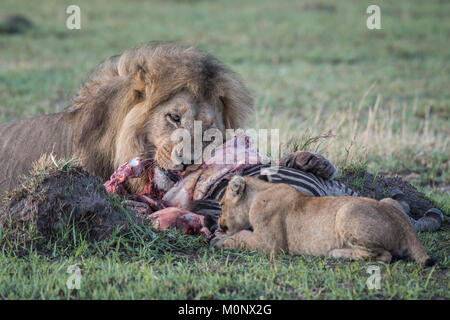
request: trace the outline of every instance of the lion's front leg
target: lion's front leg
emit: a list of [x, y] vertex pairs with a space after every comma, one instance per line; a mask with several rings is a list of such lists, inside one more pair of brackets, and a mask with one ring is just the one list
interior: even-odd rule
[[230, 236], [224, 235], [216, 238], [215, 245], [221, 247], [235, 249], [239, 249], [244, 248], [251, 251], [260, 249], [260, 243], [255, 237], [254, 232], [247, 230], [242, 230]]
[[307, 151], [299, 151], [292, 153], [283, 159], [282, 158], [281, 164], [287, 167], [296, 169], [312, 173], [317, 176], [326, 179], [332, 179], [336, 177], [338, 173], [338, 169], [334, 166], [332, 162], [322, 155], [313, 152]]

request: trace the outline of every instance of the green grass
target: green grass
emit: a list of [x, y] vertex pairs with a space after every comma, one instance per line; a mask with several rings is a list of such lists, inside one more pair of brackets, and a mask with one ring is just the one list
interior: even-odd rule
[[[3, 253], [0, 257], [0, 298], [66, 299], [70, 298], [93, 299], [282, 299], [416, 299], [448, 297], [448, 271], [449, 260], [446, 256], [450, 240], [447, 233], [429, 234], [421, 238], [432, 254], [442, 258], [440, 266], [425, 269], [412, 262], [397, 261], [388, 265], [372, 262], [352, 262], [323, 257], [295, 256], [280, 254], [273, 258], [253, 252], [222, 250], [209, 247], [202, 238], [185, 235], [176, 231], [158, 232], [148, 230], [134, 231], [120, 237], [115, 234], [106, 240], [93, 244], [86, 241], [80, 233], [75, 233], [69, 225], [59, 236], [57, 240], [45, 243], [38, 237], [25, 247], [21, 247], [16, 243], [5, 242], [6, 235], [2, 235]], [[368, 290], [366, 283], [369, 276], [367, 266], [379, 266], [381, 278], [380, 289]], [[67, 270], [72, 264], [81, 268], [82, 276], [79, 290], [67, 288], [66, 284], [71, 275]], [[448, 243], [440, 243], [443, 239]]]
[[[257, 109], [250, 126], [281, 128], [281, 138], [314, 136], [331, 132], [334, 136], [314, 145], [339, 165], [358, 168], [362, 162], [372, 172], [415, 173], [419, 176], [413, 182], [445, 212], [448, 220], [450, 212], [450, 170], [449, 166], [450, 126], [449, 63], [450, 3], [443, 1], [293, 1], [107, 1], [75, 1], [81, 8], [82, 30], [67, 30], [65, 8], [74, 1], [26, 1], [2, 0], [0, 17], [20, 12], [34, 21], [35, 27], [23, 34], [0, 35], [0, 121], [8, 121], [61, 110], [92, 68], [102, 59], [149, 40], [172, 40], [195, 45], [212, 53], [245, 78], [256, 99]], [[380, 290], [368, 290], [366, 286], [368, 262], [352, 262], [302, 256], [279, 255], [273, 260], [268, 256], [255, 253], [211, 250], [203, 240], [174, 232], [135, 234], [120, 238], [116, 236], [98, 244], [88, 244], [81, 235], [68, 230], [60, 240], [42, 244], [47, 249], [43, 252], [6, 241], [6, 235], [1, 234], [0, 271], [0, 298], [312, 298], [352, 299], [382, 298], [406, 299], [450, 297], [448, 276], [450, 235], [448, 225], [442, 231], [419, 235], [428, 251], [439, 258], [440, 264], [436, 268], [424, 269], [411, 262], [396, 262], [388, 266], [380, 265], [382, 278]], [[380, 4], [382, 15], [382, 30], [369, 31], [365, 24], [367, 5]], [[83, 276], [80, 290], [66, 289], [67, 267], [75, 263], [81, 267]]]

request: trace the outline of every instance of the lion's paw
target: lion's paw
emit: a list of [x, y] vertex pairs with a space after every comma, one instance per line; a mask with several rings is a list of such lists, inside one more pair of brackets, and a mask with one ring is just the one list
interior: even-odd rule
[[330, 161], [324, 156], [317, 153], [306, 151], [299, 151], [291, 154], [284, 159], [283, 164], [284, 166], [312, 173], [317, 176], [326, 179], [332, 179], [336, 177], [338, 173], [338, 171], [331, 161]]

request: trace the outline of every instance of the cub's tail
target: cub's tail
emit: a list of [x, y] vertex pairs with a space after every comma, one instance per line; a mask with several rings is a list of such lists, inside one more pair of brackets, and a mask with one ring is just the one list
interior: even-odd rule
[[408, 232], [410, 230], [407, 230], [407, 246], [410, 254], [413, 259], [427, 267], [434, 266], [437, 262], [437, 260], [433, 257], [429, 256], [426, 252], [424, 247], [420, 241], [416, 233], [412, 230], [411, 231], [413, 232]]
[[416, 232], [408, 216], [404, 211], [404, 209], [400, 203], [395, 200], [390, 198], [387, 198], [380, 201], [386, 204], [392, 208], [387, 211], [399, 224], [400, 230], [404, 231], [404, 241], [401, 249], [400, 255], [404, 255], [405, 251], [407, 251], [407, 255], [419, 263], [423, 265], [428, 267], [433, 265], [437, 263], [437, 260], [427, 254], [424, 247], [420, 241]]

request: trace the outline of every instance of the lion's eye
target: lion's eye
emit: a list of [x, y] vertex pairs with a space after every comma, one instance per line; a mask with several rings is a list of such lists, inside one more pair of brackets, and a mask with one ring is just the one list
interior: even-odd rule
[[167, 116], [170, 121], [175, 123], [178, 124], [180, 123], [181, 117], [179, 115], [175, 114], [168, 114]]

